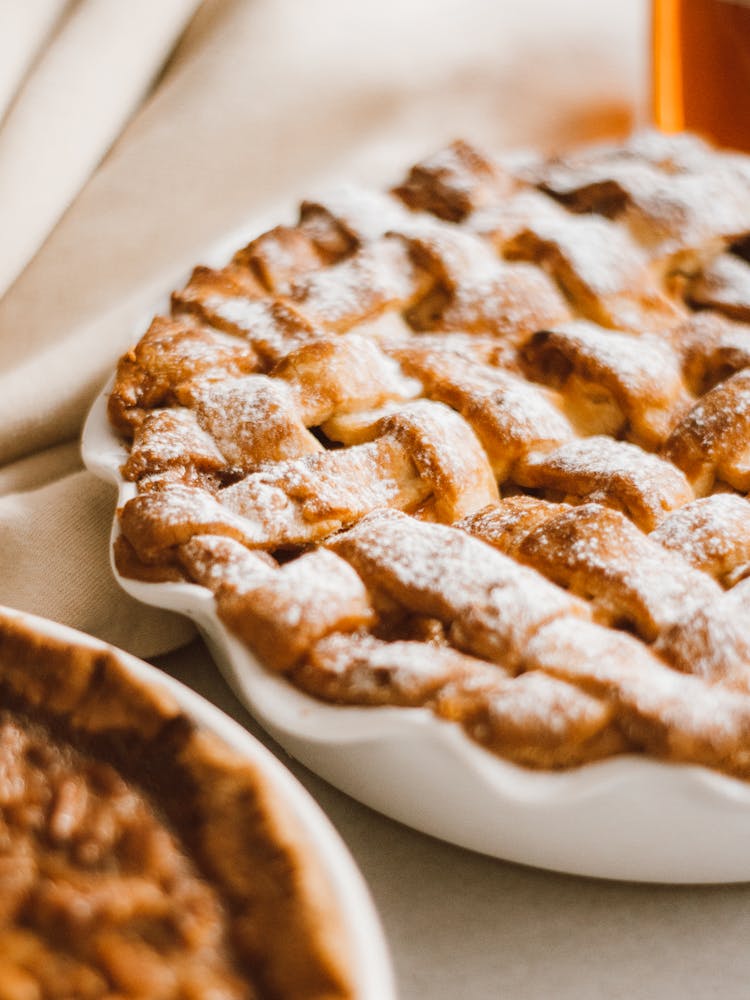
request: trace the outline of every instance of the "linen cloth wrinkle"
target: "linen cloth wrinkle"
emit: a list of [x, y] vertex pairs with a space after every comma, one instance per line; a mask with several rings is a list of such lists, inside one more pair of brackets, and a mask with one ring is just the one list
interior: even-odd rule
[[82, 469], [76, 443], [87, 411], [123, 352], [142, 335], [149, 319], [214, 241], [256, 219], [258, 228], [295, 220], [295, 204], [329, 184], [350, 181], [386, 188], [414, 161], [460, 135], [489, 150], [570, 145], [604, 134], [622, 135], [631, 122], [632, 93], [643, 70], [621, 38], [643, 28], [630, 4], [591, 4], [590, 0], [532, 0], [522, 5], [491, 0], [419, 0], [352, 3], [341, 0], [204, 0], [150, 95], [30, 263], [0, 300], [0, 602], [80, 627], [142, 656], [154, 656], [189, 640], [194, 628], [184, 620], [129, 599], [114, 581], [109, 563], [109, 538], [116, 499], [114, 489]]
[[199, 0], [129, 0], [125, 3], [113, 3], [109, 0], [79, 0], [38, 59], [33, 72], [27, 77], [0, 127], [0, 217], [3, 221], [4, 238], [0, 248], [0, 295], [13, 282], [121, 130], [126, 120], [143, 97]]
[[23, 0], [17, 3], [11, 0], [0, 5], [0, 123], [20, 85], [56, 24], [68, 5], [68, 0]]
[[10, 493], [0, 497], [0, 582], [2, 603], [50, 618], [91, 633], [142, 656], [153, 656], [187, 642], [195, 633], [187, 619], [150, 608], [132, 599], [118, 587], [110, 570], [108, 538], [115, 500], [113, 487], [96, 479], [91, 473], [79, 469], [36, 488]]

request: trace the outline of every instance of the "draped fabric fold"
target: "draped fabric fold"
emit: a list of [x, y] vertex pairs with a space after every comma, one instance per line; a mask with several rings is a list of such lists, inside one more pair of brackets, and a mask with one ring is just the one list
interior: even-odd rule
[[71, 12], [36, 63], [0, 127], [0, 213], [4, 237], [0, 250], [0, 294], [10, 285], [32, 256], [121, 130], [129, 116], [147, 91], [199, 0], [132, 0], [116, 5], [107, 0], [82, 0]]

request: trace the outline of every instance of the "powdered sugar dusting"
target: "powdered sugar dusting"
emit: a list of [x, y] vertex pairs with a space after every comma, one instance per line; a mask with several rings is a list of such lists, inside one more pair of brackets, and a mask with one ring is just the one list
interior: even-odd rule
[[377, 239], [392, 230], [399, 230], [408, 222], [409, 214], [397, 200], [389, 195], [359, 186], [351, 185], [342, 185], [336, 188], [327, 190], [319, 197], [303, 205], [303, 214], [307, 206], [321, 208], [329, 214], [361, 242], [369, 242]]
[[717, 494], [695, 501], [672, 513], [651, 536], [659, 544], [678, 553], [692, 565], [720, 578], [731, 577], [736, 570], [743, 568], [750, 563], [750, 505], [747, 500], [734, 494]]
[[513, 668], [518, 662], [524, 641], [541, 623], [561, 614], [586, 615], [586, 607], [535, 573], [463, 533], [442, 525], [411, 522], [407, 517], [394, 511], [377, 511], [332, 543], [333, 548], [352, 563], [368, 584], [380, 589], [413, 611], [439, 618], [451, 625], [453, 640], [469, 651]]
[[415, 275], [403, 245], [396, 241], [387, 239], [367, 247], [348, 259], [326, 270], [317, 271], [293, 284], [290, 295], [306, 315], [315, 322], [346, 328], [350, 327], [369, 314], [377, 312], [389, 305], [397, 305], [407, 301], [415, 289]]
[[633, 445], [601, 436], [567, 443], [548, 455], [530, 458], [518, 478], [523, 485], [559, 490], [569, 497], [588, 498], [620, 506], [643, 528], [650, 531], [663, 519], [667, 512], [692, 500], [694, 496], [685, 478], [673, 465]]

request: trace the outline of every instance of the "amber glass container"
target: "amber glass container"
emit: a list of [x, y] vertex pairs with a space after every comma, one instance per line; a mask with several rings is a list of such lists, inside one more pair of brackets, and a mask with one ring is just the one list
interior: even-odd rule
[[750, 151], [750, 0], [652, 0], [652, 106], [654, 122], [665, 131], [693, 130], [723, 146]]

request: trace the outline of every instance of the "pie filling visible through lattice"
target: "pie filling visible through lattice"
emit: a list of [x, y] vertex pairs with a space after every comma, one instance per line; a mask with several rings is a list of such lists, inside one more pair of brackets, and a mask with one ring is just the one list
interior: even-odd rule
[[404, 182], [387, 194], [347, 189], [301, 206], [299, 222], [263, 233], [218, 270], [200, 266], [119, 366], [108, 406], [112, 423], [130, 444], [123, 474], [139, 491], [121, 510], [116, 556], [121, 574], [154, 581], [189, 580], [212, 590], [220, 619], [271, 669], [317, 698], [340, 705], [420, 706], [461, 725], [470, 737], [517, 764], [560, 769], [627, 751], [700, 764], [750, 778], [750, 282], [750, 158], [714, 151], [693, 137], [646, 133], [619, 145], [599, 145], [561, 157], [491, 159], [461, 141], [412, 168]]

